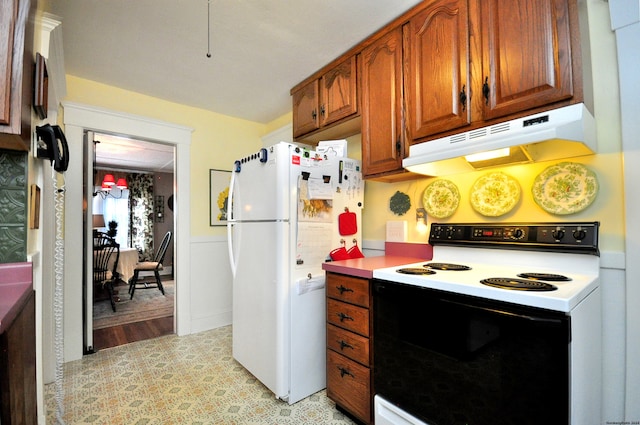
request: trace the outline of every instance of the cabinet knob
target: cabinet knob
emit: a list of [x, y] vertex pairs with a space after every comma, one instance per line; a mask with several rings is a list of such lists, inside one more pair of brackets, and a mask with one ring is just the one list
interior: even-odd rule
[[459, 94], [459, 100], [462, 106], [462, 111], [465, 111], [466, 109], [466, 103], [467, 99], [466, 90], [466, 85], [463, 85], [461, 92]]
[[482, 92], [483, 90], [483, 95], [485, 99], [485, 104], [488, 105], [489, 101], [490, 88], [489, 87], [488, 81], [488, 77], [486, 77], [484, 82]]
[[340, 312], [341, 313], [337, 313], [337, 315], [340, 319], [341, 322], [344, 322], [345, 320], [349, 320], [353, 321], [354, 319], [348, 315], [344, 313]]
[[343, 377], [347, 375], [355, 378], [355, 377], [348, 369], [338, 366], [337, 367], [340, 372], [341, 377]]
[[316, 120], [317, 116], [317, 111], [314, 109], [311, 114], [313, 120]]
[[353, 289], [346, 287], [345, 287], [342, 285], [338, 286], [335, 288], [340, 292], [341, 296], [344, 292], [353, 292]]
[[320, 113], [322, 117], [323, 116], [324, 118], [325, 114], [325, 107], [323, 104], [320, 109]]
[[343, 340], [342, 340], [338, 341], [338, 342], [340, 346], [340, 349], [343, 350], [346, 348], [348, 348], [353, 349], [354, 347]]

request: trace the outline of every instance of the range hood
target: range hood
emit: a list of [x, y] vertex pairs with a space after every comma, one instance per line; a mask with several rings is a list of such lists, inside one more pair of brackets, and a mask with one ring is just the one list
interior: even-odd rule
[[[583, 103], [572, 105], [466, 132], [417, 144], [410, 147], [409, 156], [403, 160], [403, 167], [411, 172], [433, 176], [439, 176], [473, 171], [490, 167], [557, 160], [597, 153], [596, 127], [594, 119]], [[469, 155], [500, 152], [504, 155], [496, 158], [475, 160]]]

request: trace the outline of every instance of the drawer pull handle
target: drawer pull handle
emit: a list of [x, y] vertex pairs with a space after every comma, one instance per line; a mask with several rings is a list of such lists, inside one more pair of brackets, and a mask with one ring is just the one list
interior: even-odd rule
[[341, 295], [345, 292], [354, 292], [353, 289], [345, 287], [342, 285], [336, 287], [340, 293]]
[[337, 367], [340, 372], [341, 378], [342, 378], [346, 375], [350, 376], [354, 378], [356, 377], [348, 370], [339, 366]]
[[354, 347], [343, 340], [338, 341], [338, 342], [342, 351], [343, 350], [346, 348], [354, 349]]
[[354, 319], [346, 314], [345, 314], [341, 312], [339, 313], [337, 313], [337, 315], [340, 319], [341, 323], [342, 322], [346, 320], [350, 320], [353, 321]]

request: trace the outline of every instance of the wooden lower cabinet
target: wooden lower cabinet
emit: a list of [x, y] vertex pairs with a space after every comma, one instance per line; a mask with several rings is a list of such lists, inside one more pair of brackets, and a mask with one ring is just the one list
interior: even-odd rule
[[327, 396], [343, 408], [367, 423], [371, 423], [371, 398], [370, 394], [371, 386], [371, 372], [369, 368], [361, 365], [354, 361], [331, 350], [327, 350]]
[[15, 318], [0, 335], [0, 424], [5, 425], [19, 424], [24, 425], [35, 425], [37, 421], [36, 372], [35, 331], [35, 294], [33, 290], [20, 309]]
[[327, 279], [327, 396], [341, 408], [360, 421], [366, 424], [373, 424], [372, 409], [373, 399], [372, 388], [371, 327], [371, 310], [370, 283], [368, 279], [359, 278], [328, 272]]

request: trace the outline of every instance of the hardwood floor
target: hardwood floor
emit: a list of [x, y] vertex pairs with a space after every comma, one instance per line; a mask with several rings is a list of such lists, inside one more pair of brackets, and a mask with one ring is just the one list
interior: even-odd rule
[[95, 330], [93, 332], [93, 336], [94, 350], [99, 350], [157, 337], [174, 333], [173, 324], [173, 316], [155, 319]]

